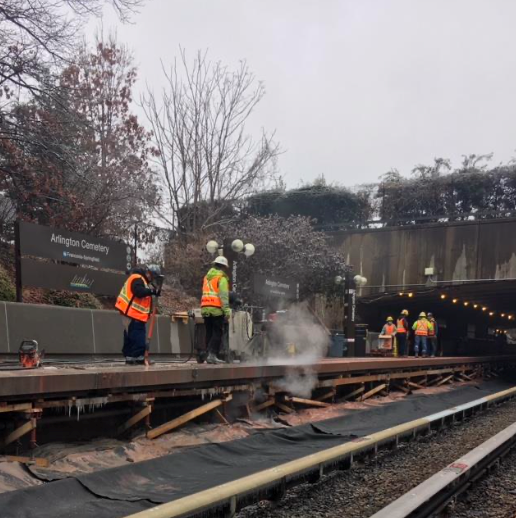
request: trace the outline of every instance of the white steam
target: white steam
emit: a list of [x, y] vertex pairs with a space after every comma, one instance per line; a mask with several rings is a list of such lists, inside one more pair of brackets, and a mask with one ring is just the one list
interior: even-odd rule
[[[287, 365], [293, 367], [284, 378], [275, 383], [275, 387], [297, 397], [310, 398], [318, 382], [318, 377], [312, 366], [317, 363], [326, 355], [329, 344], [329, 336], [326, 329], [318, 323], [313, 315], [305, 304], [290, 307], [288, 317], [283, 322], [280, 318], [273, 326], [272, 337], [276, 347], [271, 347], [270, 355], [266, 360], [266, 365]], [[294, 354], [289, 354], [289, 349], [294, 353]]]

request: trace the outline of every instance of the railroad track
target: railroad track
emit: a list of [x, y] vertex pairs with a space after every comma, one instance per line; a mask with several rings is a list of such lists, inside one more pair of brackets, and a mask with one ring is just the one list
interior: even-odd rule
[[462, 456], [375, 514], [370, 518], [423, 518], [441, 516], [444, 511], [449, 516], [447, 506], [468, 489], [495, 466], [516, 446], [516, 423], [513, 423], [466, 454]]
[[[401, 471], [399, 467], [389, 470], [385, 486], [380, 491], [380, 485], [371, 473], [371, 466], [376, 463], [367, 459], [382, 457], [394, 459], [399, 455], [391, 455], [389, 451], [405, 444], [406, 440], [421, 438], [404, 447], [408, 453], [414, 443], [425, 443], [424, 448], [428, 452], [438, 430], [451, 429], [453, 434], [456, 430], [474, 429], [483, 431], [482, 442], [492, 435], [493, 420], [500, 430], [516, 420], [516, 401], [490, 412], [482, 414], [485, 425], [472, 427], [452, 425], [486, 409], [514, 399], [516, 395], [516, 387], [510, 389], [419, 419], [337, 446], [229, 483], [218, 486], [133, 515], [129, 518], [183, 518], [203, 515], [250, 518], [315, 516], [320, 517], [340, 517], [345, 509], [346, 518], [365, 518], [383, 512], [382, 518], [400, 516], [430, 516], [436, 509], [440, 509], [459, 492], [477, 477], [477, 473], [467, 469], [458, 474], [458, 468], [450, 468], [447, 472], [451, 480], [451, 487], [441, 487], [433, 502], [426, 500], [422, 504], [428, 514], [394, 514], [385, 506], [404, 493], [407, 488], [420, 482], [436, 469], [426, 473], [415, 465], [425, 456], [417, 453], [413, 460], [414, 473]], [[343, 494], [338, 494], [338, 484], [331, 484], [331, 474], [364, 462], [363, 468], [349, 470], [350, 485], [344, 488]], [[282, 497], [286, 498], [274, 507], [269, 504], [257, 506], [237, 512], [248, 505], [265, 500], [279, 501]], [[476, 463], [479, 474], [489, 468], [496, 459], [492, 457], [483, 462]], [[445, 467], [454, 456], [445, 448], [446, 461], [440, 464]], [[516, 437], [516, 426], [500, 437]], [[505, 447], [490, 448], [491, 454], [507, 451]], [[466, 447], [468, 442], [459, 439], [456, 445]], [[403, 503], [398, 502], [396, 508], [403, 509]], [[513, 443], [505, 441], [508, 450]], [[411, 501], [411, 491], [405, 499]], [[333, 475], [334, 481], [340, 476], [348, 475]], [[482, 417], [477, 417], [474, 422], [480, 422]], [[306, 487], [307, 480], [314, 485]], [[315, 492], [310, 491], [309, 487], [316, 487]], [[452, 445], [457, 439], [452, 438]], [[393, 481], [398, 483], [389, 485]]]

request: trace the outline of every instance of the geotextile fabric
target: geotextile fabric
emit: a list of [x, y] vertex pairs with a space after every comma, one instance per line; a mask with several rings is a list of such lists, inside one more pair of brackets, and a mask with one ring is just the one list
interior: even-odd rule
[[500, 381], [462, 387], [446, 392], [432, 395], [414, 394], [396, 402], [365, 410], [358, 410], [336, 418], [284, 429], [257, 432], [246, 438], [225, 443], [204, 445], [163, 457], [44, 484], [36, 487], [0, 494], [0, 517], [5, 518], [49, 518], [64, 517], [85, 518], [119, 518], [264, 470], [390, 427], [444, 410], [508, 388], [513, 385]]

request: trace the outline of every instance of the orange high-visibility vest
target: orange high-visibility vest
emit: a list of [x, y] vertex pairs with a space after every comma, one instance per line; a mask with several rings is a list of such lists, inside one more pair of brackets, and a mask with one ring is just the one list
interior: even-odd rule
[[416, 335], [423, 336], [427, 336], [428, 334], [429, 327], [428, 322], [426, 319], [418, 319], [417, 322], [417, 326], [415, 332]]
[[123, 314], [128, 317], [139, 321], [146, 322], [148, 321], [150, 316], [152, 303], [152, 296], [141, 298], [136, 297], [132, 291], [132, 282], [136, 279], [142, 279], [146, 288], [148, 287], [147, 281], [143, 275], [139, 274], [132, 274], [124, 284], [116, 302], [115, 307]]
[[391, 324], [386, 323], [384, 327], [387, 334], [388, 335], [392, 335], [394, 334], [396, 330], [396, 326], [393, 323]]
[[204, 277], [202, 298], [201, 299], [201, 307], [213, 307], [222, 308], [222, 301], [220, 297], [220, 289], [219, 284], [223, 274], [218, 275], [209, 280], [208, 279], [208, 275]]
[[407, 329], [405, 326], [405, 322], [407, 321], [403, 318], [397, 320], [397, 333], [407, 333]]
[[428, 332], [428, 336], [435, 336], [435, 323], [434, 325], [435, 320], [430, 320], [432, 321], [428, 321], [433, 325], [431, 326], [429, 326]]

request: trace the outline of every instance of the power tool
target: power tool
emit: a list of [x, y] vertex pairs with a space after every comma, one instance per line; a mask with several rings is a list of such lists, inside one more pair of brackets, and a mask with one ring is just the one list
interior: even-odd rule
[[44, 356], [45, 352], [44, 350], [39, 353], [38, 342], [35, 340], [22, 340], [18, 353], [19, 353], [19, 361], [22, 368], [28, 368], [28, 369], [40, 367], [41, 366], [41, 362]]

